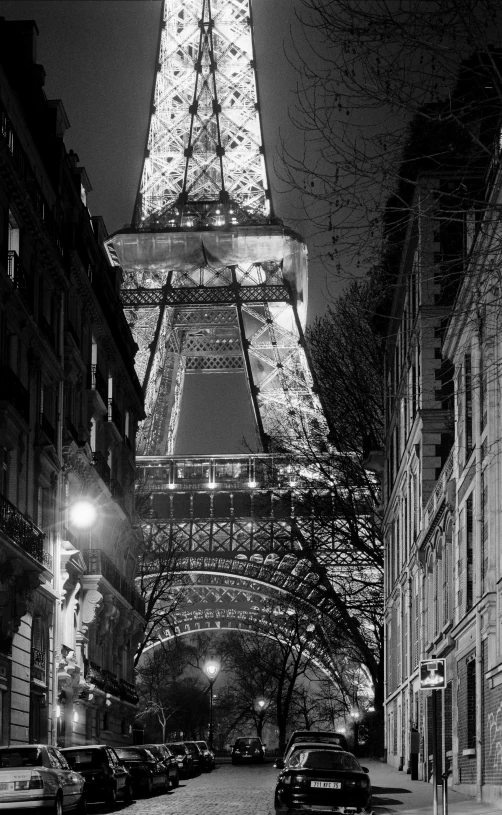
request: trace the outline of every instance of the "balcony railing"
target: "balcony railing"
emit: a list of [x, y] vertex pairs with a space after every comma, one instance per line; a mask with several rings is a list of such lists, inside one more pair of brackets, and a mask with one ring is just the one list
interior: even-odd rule
[[93, 464], [95, 469], [99, 476], [106, 485], [108, 487], [110, 487], [111, 477], [111, 472], [106, 460], [102, 453], [98, 452], [93, 452]]
[[121, 596], [129, 602], [132, 608], [142, 615], [144, 614], [144, 602], [141, 596], [131, 584], [118, 570], [107, 555], [101, 549], [90, 549], [83, 552], [87, 567], [87, 574], [98, 575], [102, 575], [110, 584], [114, 588], [119, 592]]
[[53, 567], [53, 561], [51, 555], [44, 550], [44, 533], [21, 513], [16, 507], [7, 500], [4, 496], [0, 495], [0, 529], [6, 534], [26, 552], [34, 558], [38, 563], [52, 571]]
[[42, 315], [39, 320], [39, 327], [42, 333], [49, 343], [53, 349], [56, 349], [56, 336], [54, 331], [52, 327], [44, 316]]
[[7, 146], [12, 156], [12, 160], [23, 180], [33, 205], [44, 227], [49, 238], [62, 258], [64, 253], [61, 234], [51, 209], [41, 189], [30, 163], [4, 106], [0, 102], [0, 137]]
[[8, 275], [15, 289], [18, 290], [30, 310], [32, 308], [30, 276], [22, 264], [18, 255], [15, 251], [8, 251], [8, 263], [7, 265]]
[[11, 404], [27, 423], [29, 420], [29, 392], [22, 384], [14, 372], [8, 366], [0, 366], [0, 401], [6, 401]]
[[49, 441], [54, 445], [56, 436], [55, 429], [49, 419], [43, 414], [40, 417], [40, 421], [39, 425], [41, 429]]
[[96, 364], [91, 364], [89, 371], [89, 388], [96, 391], [100, 396], [106, 406], [108, 402], [108, 386], [104, 376], [103, 375]]
[[87, 682], [94, 685], [98, 688], [132, 704], [137, 704], [139, 698], [134, 684], [130, 683], [123, 679], [119, 679], [116, 674], [103, 668], [96, 663], [89, 660], [84, 660], [84, 675]]
[[125, 499], [125, 493], [123, 488], [120, 483], [117, 479], [111, 479], [110, 484], [110, 488], [113, 498], [123, 503]]
[[122, 415], [118, 407], [116, 401], [112, 398], [108, 398], [108, 411], [107, 418], [108, 422], [112, 422], [115, 426], [121, 435], [123, 434], [123, 422]]

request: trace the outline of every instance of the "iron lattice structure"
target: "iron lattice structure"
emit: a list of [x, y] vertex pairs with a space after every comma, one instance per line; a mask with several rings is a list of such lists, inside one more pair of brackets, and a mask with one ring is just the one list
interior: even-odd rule
[[[260, 598], [282, 596], [297, 597], [327, 617], [331, 612], [321, 567], [313, 568], [302, 550], [302, 538], [310, 550], [323, 536], [329, 551], [334, 534], [332, 519], [304, 521], [300, 536], [293, 503], [286, 501], [282, 512], [259, 509], [265, 504], [272, 506], [283, 488], [268, 476], [272, 447], [294, 450], [310, 445], [319, 453], [326, 449], [327, 423], [313, 385], [303, 334], [307, 300], [307, 251], [300, 237], [270, 215], [254, 66], [250, 0], [165, 0], [158, 65], [147, 150], [133, 225], [107, 239], [109, 261], [123, 268], [123, 304], [139, 348], [135, 364], [144, 389], [146, 417], [137, 439], [138, 462], [143, 486], [152, 495], [147, 527], [154, 523], [179, 552], [176, 568], [185, 592], [185, 605], [178, 609], [171, 632], [183, 633], [202, 627], [252, 627], [259, 616]], [[194, 478], [184, 477], [189, 463], [176, 460], [179, 419], [186, 378], [201, 373], [213, 376], [230, 371], [244, 374], [254, 422], [254, 437], [249, 448], [262, 459], [212, 456], [206, 461], [192, 458]], [[290, 482], [298, 464], [286, 464], [283, 474]]]
[[268, 187], [264, 163], [260, 119], [258, 108], [250, 4], [247, 0], [165, 0], [156, 79], [147, 150], [138, 198], [137, 223], [155, 223], [174, 205], [201, 200], [214, 201], [231, 199], [246, 211], [263, 215], [268, 215]]

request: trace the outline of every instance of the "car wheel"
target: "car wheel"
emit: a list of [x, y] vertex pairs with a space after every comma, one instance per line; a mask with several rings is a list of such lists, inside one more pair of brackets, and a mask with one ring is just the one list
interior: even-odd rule
[[117, 791], [115, 786], [111, 786], [107, 791], [106, 800], [106, 805], [112, 809], [116, 807], [117, 801]]
[[180, 780], [178, 771], [177, 770], [175, 776], [174, 774], [173, 783], [173, 787], [176, 788], [179, 786], [179, 780]]
[[63, 811], [62, 800], [60, 795], [57, 795], [57, 796], [54, 803], [53, 810], [52, 808], [53, 815], [63, 815]]
[[83, 794], [78, 805], [77, 806], [77, 810], [76, 808], [77, 815], [87, 815], [87, 799], [85, 794]]
[[127, 783], [125, 787], [124, 796], [124, 802], [127, 806], [133, 803], [133, 792], [131, 784]]

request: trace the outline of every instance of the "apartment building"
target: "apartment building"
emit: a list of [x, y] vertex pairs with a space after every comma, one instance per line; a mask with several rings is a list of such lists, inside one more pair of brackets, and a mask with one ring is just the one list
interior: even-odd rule
[[[107, 232], [101, 219], [91, 215], [86, 202], [92, 186], [76, 154], [65, 149], [64, 134], [69, 125], [62, 102], [45, 98], [43, 67], [36, 62], [37, 27], [34, 22], [8, 22], [0, 18], [0, 641], [0, 743], [50, 742], [65, 745], [100, 739], [112, 744], [130, 743], [136, 701], [132, 660], [143, 623], [143, 604], [133, 585], [139, 542], [134, 506], [136, 424], [143, 416], [142, 394], [134, 369], [135, 345], [124, 317], [119, 298], [120, 269], [109, 267], [102, 244]], [[84, 502], [96, 516], [92, 525], [77, 525], [73, 511], [76, 502]]]

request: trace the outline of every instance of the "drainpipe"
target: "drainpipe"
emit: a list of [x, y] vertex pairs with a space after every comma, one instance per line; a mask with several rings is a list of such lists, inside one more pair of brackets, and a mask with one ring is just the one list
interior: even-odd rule
[[[475, 679], [476, 697], [475, 701], [476, 719], [476, 794], [477, 800], [482, 801], [483, 761], [483, 684], [484, 680], [482, 658], [482, 600], [484, 589], [482, 577], [483, 569], [483, 554], [481, 545], [483, 534], [483, 515], [481, 510], [482, 494], [482, 452], [479, 437], [479, 432], [477, 432], [476, 452], [475, 499], [477, 528], [473, 543], [474, 547], [474, 569], [476, 614], [475, 625], [476, 650]], [[473, 414], [473, 419], [479, 427], [479, 414], [480, 406], [478, 397]], [[479, 377], [479, 347], [476, 342], [476, 370]]]
[[[53, 745], [57, 745], [57, 729], [58, 681], [58, 672], [61, 644], [61, 576], [60, 572], [62, 528], [64, 508], [64, 485], [62, 444], [63, 428], [63, 413], [64, 383], [62, 379], [58, 386], [58, 411], [56, 421], [56, 446], [57, 458], [60, 468], [57, 474], [56, 504], [55, 509], [56, 521], [54, 525], [55, 533], [53, 559], [54, 572], [53, 585], [55, 595], [54, 608], [52, 669], [52, 737], [51, 741]], [[59, 350], [60, 364], [64, 366], [64, 295], [62, 291], [61, 296], [60, 318], [59, 325]]]

